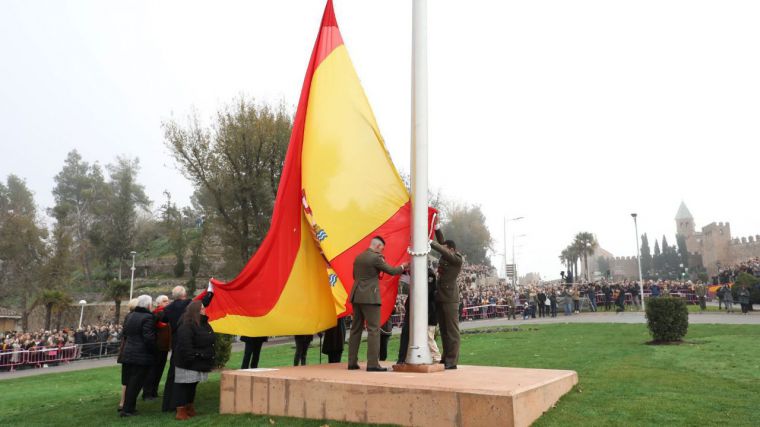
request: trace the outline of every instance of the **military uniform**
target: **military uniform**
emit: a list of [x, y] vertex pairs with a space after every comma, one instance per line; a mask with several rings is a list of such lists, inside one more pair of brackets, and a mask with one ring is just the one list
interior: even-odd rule
[[704, 285], [700, 283], [696, 286], [695, 291], [699, 301], [700, 309], [705, 311], [706, 307], [706, 289], [705, 285]]
[[460, 339], [459, 326], [459, 291], [456, 281], [463, 264], [462, 255], [456, 252], [452, 253], [449, 249], [441, 245], [443, 238], [441, 231], [436, 229], [436, 237], [439, 242], [431, 241], [431, 247], [441, 255], [438, 265], [437, 291], [435, 296], [436, 312], [443, 345], [442, 362], [448, 367], [456, 367], [458, 360]]
[[403, 267], [393, 267], [387, 264], [382, 254], [376, 252], [368, 248], [355, 259], [353, 269], [354, 282], [349, 300], [353, 305], [353, 319], [350, 333], [348, 363], [349, 367], [356, 366], [358, 362], [358, 350], [361, 340], [364, 322], [366, 321], [368, 334], [367, 345], [367, 368], [373, 368], [380, 367], [378, 359], [380, 342], [379, 328], [381, 304], [381, 297], [379, 287], [379, 273], [383, 272], [393, 275], [400, 275], [403, 271]]

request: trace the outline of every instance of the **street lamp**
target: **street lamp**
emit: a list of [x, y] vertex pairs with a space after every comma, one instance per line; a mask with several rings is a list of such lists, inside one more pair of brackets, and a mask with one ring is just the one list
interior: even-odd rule
[[[508, 277], [507, 276], [507, 223], [512, 221], [516, 221], [524, 219], [522, 216], [509, 219], [508, 220], [505, 215], [504, 220], [504, 254], [505, 276], [505, 281]], [[513, 265], [514, 263], [514, 252], [513, 254]], [[514, 243], [513, 245], [513, 253], [514, 251]], [[513, 288], [514, 286], [514, 279], [513, 281]]]
[[640, 254], [639, 237], [637, 225], [637, 213], [631, 213], [631, 217], [633, 218], [635, 227], [635, 234], [636, 250], [638, 266], [640, 291], [641, 303], [642, 311], [645, 311], [643, 282], [642, 273]]
[[129, 252], [132, 256], [131, 277], [130, 289], [130, 293], [129, 297], [131, 301], [133, 294], [134, 279], [135, 269], [135, 258], [136, 252], [134, 251]]
[[81, 300], [80, 299], [79, 304], [81, 307], [80, 312], [80, 316], [79, 325], [78, 329], [81, 329], [82, 325], [83, 317], [83, 309], [87, 302], [85, 300]]
[[513, 288], [517, 289], [516, 288], [517, 276], [518, 278], [517, 272], [515, 254], [516, 254], [515, 245], [515, 239], [527, 236], [526, 234], [523, 234], [515, 236], [513, 233], [512, 246], [512, 254], [513, 276]]

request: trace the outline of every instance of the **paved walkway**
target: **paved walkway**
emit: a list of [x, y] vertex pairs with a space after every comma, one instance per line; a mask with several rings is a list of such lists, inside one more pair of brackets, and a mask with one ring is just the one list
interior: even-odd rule
[[[459, 327], [463, 329], [474, 329], [503, 326], [535, 325], [559, 323], [603, 323], [642, 324], [646, 322], [643, 312], [625, 312], [621, 313], [603, 312], [596, 313], [585, 313], [568, 316], [560, 314], [555, 318], [545, 318], [508, 320], [503, 318], [462, 322]], [[46, 368], [28, 369], [11, 372], [0, 372], [0, 381], [7, 379], [18, 378], [53, 373], [68, 372], [117, 365], [114, 357], [104, 359], [75, 361], [68, 364]], [[732, 314], [720, 312], [689, 313], [689, 324], [760, 324], [760, 312], [756, 311], [745, 315], [736, 312]], [[271, 340], [263, 345], [266, 347], [293, 342], [291, 337], [286, 337]], [[243, 351], [243, 343], [233, 343], [232, 351]], [[400, 329], [396, 328], [393, 332], [394, 335], [400, 334]]]

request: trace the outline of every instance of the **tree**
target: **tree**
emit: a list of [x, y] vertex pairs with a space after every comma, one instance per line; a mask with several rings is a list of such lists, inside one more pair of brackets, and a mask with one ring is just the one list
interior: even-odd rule
[[104, 197], [100, 198], [95, 208], [96, 220], [90, 237], [98, 250], [106, 271], [105, 282], [110, 281], [114, 261], [118, 262], [119, 269], [118, 273], [121, 280], [121, 265], [123, 260], [128, 257], [134, 246], [135, 226], [138, 208], [148, 210], [150, 202], [145, 194], [143, 186], [136, 182], [136, 177], [139, 170], [139, 160], [119, 157], [115, 163], [107, 166], [110, 179], [106, 187]]
[[94, 206], [105, 194], [105, 184], [102, 172], [97, 164], [91, 165], [83, 161], [78, 151], [74, 150], [68, 153], [61, 171], [54, 177], [55, 185], [53, 195], [56, 203], [52, 211], [60, 226], [73, 236], [74, 250], [87, 282], [91, 282], [91, 250], [90, 235], [94, 220]]
[[210, 127], [203, 127], [196, 115], [192, 116], [184, 126], [172, 121], [164, 123], [165, 141], [181, 171], [195, 186], [195, 197], [209, 218], [217, 227], [223, 244], [229, 252], [227, 259], [227, 269], [236, 272], [244, 265], [258, 247], [268, 231], [279, 182], [292, 128], [292, 120], [283, 105], [273, 108], [241, 97], [232, 104], [221, 109]]
[[56, 311], [58, 315], [56, 328], [60, 330], [61, 322], [61, 316], [66, 306], [72, 303], [72, 299], [68, 294], [61, 290], [53, 289], [43, 290], [39, 298], [38, 303], [44, 306], [46, 311], [45, 318], [45, 330], [51, 330], [51, 320], [53, 312]]
[[640, 254], [642, 267], [644, 278], [648, 279], [652, 277], [653, 262], [653, 258], [651, 253], [647, 235], [646, 233], [641, 236], [641, 252]]
[[6, 186], [0, 182], [0, 301], [14, 301], [21, 309], [22, 330], [28, 330], [28, 316], [37, 303], [36, 295], [40, 286], [40, 273], [48, 251], [45, 242], [47, 230], [39, 221], [32, 193], [21, 178], [9, 174]]
[[608, 272], [610, 272], [610, 263], [608, 258], [604, 257], [598, 257], [597, 260], [597, 266], [600, 272], [606, 277], [608, 277]]
[[184, 258], [187, 244], [183, 224], [183, 217], [181, 212], [177, 209], [176, 204], [171, 202], [171, 194], [166, 190], [164, 193], [167, 198], [166, 204], [162, 206], [163, 214], [163, 226], [168, 240], [176, 259], [173, 271], [175, 277], [181, 277], [184, 273], [185, 267]]
[[[193, 294], [196, 288], [196, 279], [201, 267], [204, 263], [204, 259], [205, 253], [204, 249], [207, 242], [208, 230], [208, 226], [201, 216], [197, 220], [196, 228], [190, 232], [189, 242], [191, 253], [190, 264], [189, 266], [191, 277], [187, 284], [188, 293]], [[189, 214], [185, 216], [191, 217]], [[188, 208], [188, 213], [191, 213]]]
[[565, 263], [567, 270], [568, 276], [572, 276], [573, 282], [577, 277], [577, 263], [580, 257], [578, 248], [574, 242], [569, 245], [561, 252], [560, 259]]
[[653, 260], [653, 275], [655, 278], [659, 278], [661, 273], [662, 263], [662, 256], [659, 244], [659, 241], [655, 240]]
[[120, 317], [120, 308], [121, 302], [129, 297], [130, 282], [125, 280], [111, 280], [107, 285], [104, 295], [107, 299], [114, 301], [115, 305], [115, 312], [114, 323], [119, 325]]
[[677, 250], [679, 257], [679, 263], [682, 264], [685, 268], [689, 268], [689, 253], [687, 249], [686, 240], [685, 236], [681, 235], [677, 235]]
[[583, 260], [587, 280], [590, 280], [588, 268], [588, 257], [593, 255], [598, 246], [598, 243], [592, 233], [588, 232], [579, 232], [574, 239], [574, 244], [577, 248], [580, 256]]
[[472, 206], [452, 204], [445, 209], [445, 223], [442, 224], [442, 231], [446, 240], [452, 240], [456, 243], [458, 252], [464, 255], [468, 263], [490, 265], [490, 261], [487, 255], [492, 245], [492, 238], [486, 224], [486, 219], [479, 206]]

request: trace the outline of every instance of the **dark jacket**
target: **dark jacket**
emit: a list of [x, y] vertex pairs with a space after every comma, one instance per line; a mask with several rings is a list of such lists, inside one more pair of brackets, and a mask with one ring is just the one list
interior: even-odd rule
[[175, 346], [174, 351], [176, 352], [175, 365], [181, 368], [195, 371], [208, 372], [214, 367], [215, 343], [215, 336], [206, 316], [201, 316], [201, 322], [197, 325], [192, 322], [180, 322], [175, 338]]
[[342, 353], [344, 348], [346, 329], [344, 318], [338, 318], [336, 326], [325, 331], [324, 333], [321, 352], [324, 354], [338, 353]]
[[161, 317], [160, 321], [167, 323], [171, 326], [171, 332], [173, 337], [177, 332], [180, 318], [184, 314], [186, 307], [193, 301], [190, 299], [186, 299], [182, 300], [174, 300], [164, 308], [162, 317]]
[[120, 358], [120, 363], [147, 366], [151, 366], [154, 360], [156, 336], [155, 331], [155, 317], [146, 309], [138, 306], [126, 319], [123, 328], [123, 335], [125, 340], [124, 349]]

